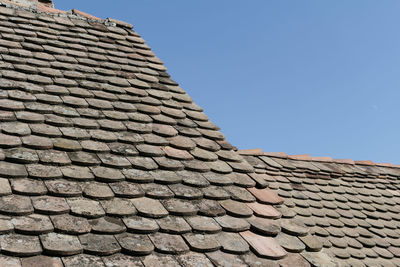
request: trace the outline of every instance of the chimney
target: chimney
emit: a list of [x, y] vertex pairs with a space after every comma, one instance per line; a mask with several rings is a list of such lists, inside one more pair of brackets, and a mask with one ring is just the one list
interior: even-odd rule
[[15, 3], [20, 5], [23, 6], [27, 7], [36, 8], [38, 4], [46, 7], [54, 8], [54, 4], [53, 4], [52, 0], [11, 0], [11, 2], [15, 2]]

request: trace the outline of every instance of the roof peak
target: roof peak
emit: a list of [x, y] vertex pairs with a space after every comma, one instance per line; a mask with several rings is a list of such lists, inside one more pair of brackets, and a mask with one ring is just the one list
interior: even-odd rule
[[115, 19], [109, 18], [104, 19], [97, 17], [85, 12], [75, 9], [73, 9], [66, 11], [54, 8], [54, 5], [51, 0], [0, 0], [0, 7], [4, 6], [11, 9], [28, 11], [34, 13], [44, 13], [48, 15], [78, 19], [84, 20], [93, 21], [104, 24], [107, 26], [115, 26], [127, 29], [133, 29], [133, 25], [129, 23]]
[[377, 166], [384, 167], [391, 167], [400, 168], [400, 165], [396, 165], [389, 163], [378, 163], [368, 160], [363, 160], [341, 159], [335, 159], [331, 157], [313, 157], [307, 154], [289, 155], [284, 152], [265, 152], [259, 148], [254, 149], [242, 149], [237, 151], [240, 155], [245, 156], [266, 156], [278, 158], [289, 159], [303, 161], [329, 162], [342, 164], [361, 165]]

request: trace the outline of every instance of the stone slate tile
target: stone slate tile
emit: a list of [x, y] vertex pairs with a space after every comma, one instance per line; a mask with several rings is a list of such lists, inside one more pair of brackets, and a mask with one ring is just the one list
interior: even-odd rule
[[71, 213], [78, 216], [82, 216], [88, 218], [95, 218], [100, 217], [105, 215], [105, 212], [98, 201], [86, 199], [87, 198], [69, 198], [68, 197], [67, 202], [71, 209]]
[[78, 141], [74, 140], [71, 140], [63, 138], [55, 138], [57, 139], [53, 139], [53, 144], [55, 149], [66, 151], [77, 151], [82, 150], [82, 148]]
[[281, 232], [281, 228], [278, 221], [273, 220], [264, 218], [261, 218], [253, 216], [247, 220], [250, 224], [253, 231], [269, 236], [274, 236], [280, 233]]
[[86, 254], [78, 254], [78, 255], [67, 257], [63, 257], [62, 260], [64, 264], [65, 267], [105, 267], [104, 263], [100, 257]]
[[22, 143], [20, 137], [4, 134], [0, 134], [0, 147], [2, 148], [6, 148], [17, 147], [21, 145]]
[[206, 255], [212, 263], [216, 266], [221, 266], [225, 267], [232, 266], [242, 267], [249, 266], [237, 255], [229, 254], [224, 252], [218, 251], [214, 251], [216, 252], [210, 252], [206, 253]]
[[191, 201], [172, 198], [174, 199], [163, 200], [162, 203], [167, 211], [171, 214], [173, 215], [188, 216], [194, 215], [197, 213], [198, 209]]
[[13, 148], [4, 150], [4, 153], [7, 160], [18, 163], [22, 163], [27, 164], [32, 163], [36, 163], [40, 160], [35, 150], [30, 149], [22, 147], [17, 147], [19, 148]]
[[168, 216], [157, 220], [157, 224], [159, 225], [160, 229], [160, 231], [167, 233], [174, 234], [183, 234], [191, 231], [192, 229], [191, 227], [183, 218], [175, 216]]
[[159, 218], [164, 217], [168, 215], [168, 212], [160, 202], [156, 200], [145, 197], [141, 197], [143, 198], [136, 198], [131, 200], [140, 215], [147, 217], [154, 218]]
[[181, 265], [186, 266], [197, 266], [212, 267], [213, 265], [209, 259], [203, 254], [202, 253], [188, 252], [189, 253], [182, 254], [177, 256], [177, 259]]
[[29, 136], [25, 136], [21, 138], [22, 140], [23, 145], [24, 145], [29, 148], [36, 149], [49, 149], [53, 148], [53, 143], [51, 139], [46, 137], [43, 137], [31, 135]]
[[282, 232], [283, 233], [279, 233], [276, 237], [276, 240], [286, 251], [294, 253], [302, 252], [306, 248], [304, 243], [300, 241], [300, 239], [295, 236], [293, 236], [286, 234]]
[[102, 217], [95, 219], [89, 220], [89, 222], [91, 226], [91, 232], [95, 233], [104, 234], [117, 234], [125, 231], [126, 229], [125, 225], [122, 223], [121, 219], [117, 218], [109, 217]]
[[40, 237], [41, 242], [43, 246], [44, 251], [50, 255], [63, 256], [67, 256], [81, 253], [83, 250], [78, 238], [75, 236], [53, 233], [49, 233], [41, 236]]
[[69, 152], [68, 155], [72, 163], [79, 165], [86, 166], [93, 166], [100, 165], [101, 161], [100, 160], [97, 156], [98, 155], [90, 153], [84, 152], [79, 151], [77, 152]]
[[298, 236], [302, 236], [307, 235], [308, 231], [309, 233], [309, 228], [306, 227], [300, 220], [294, 219], [283, 219], [279, 221], [282, 228], [282, 232], [283, 231], [290, 234]]
[[67, 165], [71, 164], [71, 161], [66, 152], [61, 151], [49, 150], [46, 150], [42, 151], [37, 151], [40, 161], [41, 162], [45, 164], [60, 165]]
[[154, 177], [149, 172], [132, 168], [133, 169], [123, 169], [122, 171], [125, 176], [126, 179], [133, 182], [142, 183], [149, 183], [154, 181]]
[[106, 152], [110, 151], [110, 149], [108, 145], [104, 143], [91, 140], [84, 140], [80, 142], [82, 149], [88, 152], [97, 153]]
[[112, 199], [114, 196], [114, 194], [109, 186], [105, 183], [93, 182], [88, 182], [83, 188], [83, 194], [84, 196], [89, 198], [101, 200], [106, 199]]
[[60, 197], [74, 197], [81, 196], [82, 192], [82, 188], [80, 184], [76, 182], [63, 179], [57, 179], [55, 180], [48, 180], [44, 182], [45, 186], [46, 186], [49, 193], [49, 194]]
[[118, 198], [114, 198], [110, 200], [101, 201], [101, 204], [107, 215], [121, 217], [126, 216], [133, 215], [137, 213], [137, 211], [133, 204], [130, 200]]
[[51, 215], [67, 213], [71, 210], [67, 202], [64, 198], [48, 196], [39, 196], [37, 197], [31, 197], [32, 203], [34, 208], [36, 212], [46, 214], [53, 214]]
[[63, 214], [61, 215], [54, 215], [50, 217], [55, 229], [59, 232], [72, 235], [77, 234], [83, 234], [91, 231], [91, 226], [88, 221], [87, 219], [80, 217], [73, 216], [68, 214]]
[[162, 185], [154, 183], [149, 183], [147, 184], [142, 184], [141, 187], [144, 191], [146, 196], [150, 198], [162, 199], [166, 199], [174, 197], [174, 194], [167, 185]]
[[232, 232], [241, 232], [250, 229], [250, 225], [245, 219], [232, 217], [228, 215], [224, 215], [226, 216], [222, 216], [214, 218], [222, 228], [223, 231]]
[[0, 212], [1, 212], [8, 215], [24, 215], [33, 213], [34, 210], [31, 202], [30, 198], [26, 196], [12, 195], [7, 195], [9, 196], [4, 196], [0, 198]]
[[38, 235], [48, 233], [53, 231], [54, 229], [51, 221], [49, 217], [47, 216], [36, 214], [31, 214], [31, 215], [13, 218], [11, 221], [14, 226], [15, 232], [23, 234], [32, 235]]
[[158, 266], [156, 265], [165, 266], [179, 266], [179, 262], [171, 255], [158, 253], [154, 253], [152, 254], [147, 256], [142, 259], [142, 261], [145, 267]]
[[50, 266], [51, 267], [63, 267], [63, 264], [60, 258], [56, 257], [52, 257], [40, 255], [41, 256], [36, 256], [22, 259], [21, 261], [22, 267], [27, 267], [31, 266], [44, 267]]
[[11, 187], [14, 193], [20, 194], [23, 195], [33, 195], [31, 196], [39, 195], [43, 195], [47, 193], [47, 189], [42, 181], [32, 179], [24, 178], [22, 179], [15, 179], [11, 180]]
[[155, 232], [159, 230], [159, 227], [155, 220], [137, 216], [131, 216], [129, 217], [121, 218], [128, 229], [128, 231], [135, 233], [151, 233]]
[[303, 267], [309, 267], [311, 266], [310, 263], [305, 260], [301, 255], [292, 253], [289, 253], [288, 256], [283, 259], [279, 261], [280, 266], [284, 267], [288, 267], [296, 265], [296, 266]]
[[105, 265], [105, 266], [109, 267], [114, 266], [118, 266], [137, 267], [142, 267], [144, 266], [140, 259], [141, 258], [126, 255], [122, 254], [114, 254], [114, 255], [103, 257], [102, 259]]
[[152, 253], [154, 249], [154, 246], [147, 235], [140, 234], [122, 233], [123, 234], [116, 235], [116, 238], [120, 245], [121, 245], [122, 251], [126, 251], [128, 253], [135, 255], [147, 255]]
[[15, 256], [22, 256], [24, 257], [29, 256], [33, 256], [38, 255], [42, 253], [42, 248], [38, 236], [31, 236], [15, 234], [5, 235], [1, 236], [0, 241], [2, 251], [11, 254]]
[[178, 173], [171, 171], [167, 171], [159, 170], [157, 171], [151, 172], [152, 177], [153, 177], [155, 182], [162, 184], [176, 184], [182, 181], [182, 177], [179, 176]]
[[83, 249], [86, 253], [99, 255], [100, 256], [104, 256], [113, 254], [118, 252], [122, 249], [121, 248], [114, 236], [110, 235], [103, 235], [93, 234], [89, 233], [84, 235], [79, 236], [79, 239], [82, 245]]
[[200, 199], [204, 196], [203, 195], [202, 191], [196, 188], [190, 186], [186, 186], [181, 184], [175, 184], [167, 186], [172, 190], [172, 191], [175, 195], [175, 197], [185, 199], [191, 199], [189, 200], [196, 199]]
[[223, 232], [221, 232], [216, 235], [216, 238], [221, 245], [221, 250], [228, 253], [237, 254], [243, 254], [248, 252], [249, 250], [249, 246], [247, 242], [237, 233]]
[[184, 238], [188, 244], [191, 250], [199, 252], [209, 252], [213, 251], [218, 250], [221, 246], [217, 239], [216, 239], [214, 235], [206, 234], [201, 234], [197, 233], [197, 234], [193, 233], [190, 233], [183, 235]]
[[62, 167], [61, 170], [62, 173], [65, 178], [74, 179], [78, 181], [83, 181], [90, 180], [94, 179], [94, 176], [88, 167], [74, 166], [69, 166], [67, 167]]
[[231, 200], [221, 200], [223, 201], [219, 201], [220, 205], [226, 210], [228, 214], [239, 217], [248, 217], [252, 216], [253, 212], [246, 204], [237, 201]]
[[186, 217], [185, 219], [189, 224], [193, 230], [193, 232], [206, 233], [216, 233], [221, 231], [222, 229], [221, 227], [213, 218], [201, 216], [192, 216], [190, 217]]
[[8, 179], [4, 178], [0, 178], [0, 196], [4, 196], [12, 194], [11, 187]]
[[189, 251], [189, 247], [188, 247], [183, 239], [180, 235], [174, 235], [163, 233], [157, 233], [149, 235], [149, 237], [154, 245], [156, 250], [163, 253], [172, 254], [177, 254]]
[[221, 216], [226, 214], [226, 212], [217, 201], [213, 200], [203, 199], [197, 204], [198, 210], [199, 208], [198, 213], [201, 215], [212, 217]]
[[230, 198], [230, 194], [225, 190], [224, 191], [224, 187], [216, 186], [209, 186], [203, 189], [202, 190], [205, 198], [216, 200], [223, 200], [228, 199]]

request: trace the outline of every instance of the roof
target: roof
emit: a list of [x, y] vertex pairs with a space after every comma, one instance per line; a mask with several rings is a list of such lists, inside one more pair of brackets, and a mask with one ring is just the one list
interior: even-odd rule
[[301, 220], [289, 218], [281, 207], [283, 199], [275, 193], [273, 183], [267, 188], [270, 176], [255, 174], [254, 168], [239, 155], [219, 130], [176, 82], [171, 79], [162, 63], [128, 23], [110, 19], [102, 20], [79, 11], [64, 12], [39, 4], [25, 6], [26, 0], [17, 0], [22, 5], [15, 5], [9, 1], [0, 0], [0, 232], [0, 266], [180, 266], [311, 266], [337, 266], [322, 247], [320, 241]]
[[[328, 157], [324, 158], [313, 158], [307, 155], [298, 155], [290, 156], [283, 153], [264, 153], [259, 149], [238, 151], [255, 168], [255, 172], [266, 180], [270, 189], [275, 191], [285, 202], [276, 208], [282, 214], [282, 218], [290, 218], [302, 221], [307, 227], [312, 235], [323, 244], [323, 251], [343, 266], [400, 266], [400, 192], [400, 168], [387, 164], [380, 164], [369, 161], [336, 160]], [[280, 244], [285, 248], [295, 248], [290, 244]]]

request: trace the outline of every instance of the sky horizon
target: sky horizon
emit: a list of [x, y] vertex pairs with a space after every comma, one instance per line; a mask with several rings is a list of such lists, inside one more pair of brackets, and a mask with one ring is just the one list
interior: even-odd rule
[[224, 0], [193, 2], [180, 0], [164, 1], [108, 1], [54, 0], [56, 8], [64, 10], [77, 9], [102, 18], [110, 17], [132, 23], [135, 29], [164, 63], [173, 79], [178, 82], [226, 136], [228, 141], [240, 149], [260, 148], [267, 152], [285, 152], [289, 154], [308, 154], [312, 156], [324, 156], [400, 164], [400, 144], [397, 140], [400, 127], [397, 122], [400, 94], [400, 34], [398, 30], [400, 2], [392, 0], [381, 1], [365, 0], [341, 1], [296, 0], [278, 1], [254, 0], [250, 2]]

